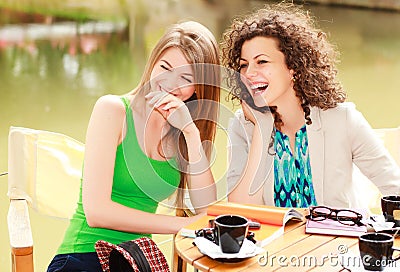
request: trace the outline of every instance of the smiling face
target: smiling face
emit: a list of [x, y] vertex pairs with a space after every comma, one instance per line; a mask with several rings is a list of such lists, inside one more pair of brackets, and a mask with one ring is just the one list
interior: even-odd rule
[[284, 54], [278, 50], [278, 43], [276, 39], [269, 37], [258, 36], [244, 42], [241, 50], [240, 65], [240, 72], [242, 80], [247, 87], [254, 100], [256, 106], [277, 106], [287, 101], [291, 101], [295, 97], [295, 93], [292, 80], [293, 70], [289, 70], [286, 65]]
[[162, 91], [167, 92], [175, 96], [184, 101], [191, 97], [195, 91], [193, 71], [192, 67], [186, 59], [180, 49], [172, 47], [165, 50], [158, 61], [155, 64], [151, 73], [150, 82], [152, 92], [153, 91]]

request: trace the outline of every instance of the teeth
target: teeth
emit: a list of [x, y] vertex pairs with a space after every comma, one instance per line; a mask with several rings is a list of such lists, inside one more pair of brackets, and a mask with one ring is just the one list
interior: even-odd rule
[[251, 88], [252, 90], [260, 88], [264, 88], [268, 87], [268, 84], [262, 83], [257, 83], [259, 84], [255, 84], [251, 86]]

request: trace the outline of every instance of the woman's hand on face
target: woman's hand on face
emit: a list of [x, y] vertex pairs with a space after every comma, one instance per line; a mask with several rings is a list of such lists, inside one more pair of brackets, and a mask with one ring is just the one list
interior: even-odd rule
[[251, 111], [252, 109], [250, 107], [245, 101], [241, 100], [241, 105], [245, 118], [247, 121], [251, 121], [254, 125], [255, 123], [255, 117], [253, 113]]
[[258, 123], [259, 124], [266, 117], [265, 113], [263, 113], [250, 107], [246, 102], [242, 100], [241, 103], [242, 109], [246, 120], [247, 120], [253, 123], [254, 124]]
[[167, 121], [170, 125], [184, 132], [188, 132], [195, 127], [191, 116], [189, 110], [183, 101], [176, 97], [171, 94], [165, 92], [159, 91], [155, 91], [145, 95], [149, 105], [154, 108], [161, 113], [161, 114]]

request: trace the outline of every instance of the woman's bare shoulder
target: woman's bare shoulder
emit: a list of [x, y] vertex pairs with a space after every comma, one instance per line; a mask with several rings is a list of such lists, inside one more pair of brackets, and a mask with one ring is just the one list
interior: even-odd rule
[[121, 98], [121, 96], [110, 94], [100, 96], [96, 102], [95, 106], [108, 107], [110, 107], [115, 108], [113, 107], [120, 108], [120, 107], [124, 108], [124, 104]]
[[94, 106], [93, 112], [101, 112], [109, 114], [125, 114], [125, 107], [124, 103], [121, 98], [121, 96], [108, 94], [103, 96], [99, 97]]

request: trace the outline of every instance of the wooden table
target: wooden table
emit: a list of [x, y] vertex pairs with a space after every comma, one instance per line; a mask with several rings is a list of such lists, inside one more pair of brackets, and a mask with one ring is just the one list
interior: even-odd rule
[[[341, 237], [325, 235], [311, 235], [305, 233], [305, 226], [304, 222], [288, 222], [285, 228], [284, 234], [264, 247], [265, 253], [256, 256], [237, 263], [225, 263], [216, 261], [209, 257], [202, 254], [193, 243], [194, 239], [181, 236], [179, 232], [174, 239], [175, 252], [183, 261], [183, 267], [182, 271], [186, 271], [186, 264], [190, 264], [196, 269], [203, 271], [219, 271], [224, 272], [235, 271], [294, 271], [298, 272], [305, 271], [321, 271], [325, 272], [334, 271], [347, 271], [347, 269], [343, 268], [340, 260], [345, 257], [350, 261], [352, 261], [349, 251], [355, 256], [359, 255], [358, 244], [358, 238], [354, 237]], [[400, 239], [395, 239], [395, 246], [400, 246]], [[173, 270], [177, 271], [175, 265]]]

